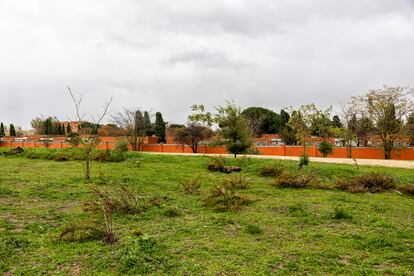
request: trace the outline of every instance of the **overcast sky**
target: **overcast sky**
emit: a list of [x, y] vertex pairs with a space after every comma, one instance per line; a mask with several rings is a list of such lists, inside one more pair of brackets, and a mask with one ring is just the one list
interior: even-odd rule
[[353, 95], [364, 93], [367, 89], [380, 87], [384, 84], [405, 86], [414, 84], [414, 0], [350, 0], [344, 1], [322, 0], [126, 0], [119, 1], [93, 0], [0, 0], [0, 121], [29, 127], [31, 118], [41, 115], [53, 115], [63, 120], [73, 116], [73, 108], [66, 90], [68, 84], [77, 94], [84, 94], [84, 105], [96, 114], [107, 97], [114, 96], [113, 108], [134, 107], [162, 112], [166, 121], [184, 123], [193, 103], [203, 103], [210, 109], [231, 99], [242, 106], [263, 106], [277, 111], [284, 107], [314, 102], [322, 107], [332, 104], [338, 108]]

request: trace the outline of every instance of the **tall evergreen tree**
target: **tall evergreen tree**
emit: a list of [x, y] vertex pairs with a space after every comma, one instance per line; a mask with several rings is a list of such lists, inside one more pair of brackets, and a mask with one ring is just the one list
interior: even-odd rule
[[161, 143], [165, 143], [166, 141], [166, 130], [165, 125], [166, 125], [160, 112], [157, 112], [156, 114], [155, 127], [155, 135], [159, 138], [158, 142]]
[[341, 121], [338, 115], [334, 115], [332, 121], [332, 123], [333, 127], [338, 128], [342, 128], [343, 126]]
[[290, 119], [290, 117], [289, 113], [288, 113], [282, 109], [280, 113], [280, 117], [279, 115], [280, 121], [280, 128], [279, 132], [281, 133], [284, 128], [285, 130], [285, 128], [287, 125]]
[[149, 114], [146, 110], [144, 113], [144, 118], [142, 119], [144, 119], [143, 123], [144, 121], [145, 134], [148, 136], [152, 136], [154, 133], [152, 125]]
[[16, 136], [16, 132], [15, 128], [13, 124], [10, 124], [10, 128], [9, 133], [10, 136], [15, 137]]
[[5, 135], [4, 125], [2, 122], [0, 125], [0, 137], [4, 137]]
[[44, 125], [43, 134], [48, 135], [52, 135], [53, 133], [53, 127], [52, 118], [50, 117], [45, 120]]
[[72, 132], [72, 130], [70, 125], [69, 122], [66, 129], [66, 133], [68, 134]]

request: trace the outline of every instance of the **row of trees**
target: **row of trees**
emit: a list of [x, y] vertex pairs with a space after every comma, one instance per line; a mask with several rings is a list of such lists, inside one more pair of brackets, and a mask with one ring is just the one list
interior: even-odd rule
[[[10, 124], [9, 129], [9, 136], [13, 137], [17, 135], [16, 130], [13, 124]], [[0, 126], [0, 137], [4, 137], [6, 136], [4, 124], [1, 121]]]
[[[181, 144], [189, 145], [195, 153], [200, 142], [210, 140], [214, 136], [221, 137], [213, 140], [226, 144], [231, 153], [240, 153], [247, 150], [251, 144], [252, 137], [258, 137], [264, 134], [280, 134], [282, 141], [288, 145], [303, 145], [305, 153], [308, 139], [312, 136], [322, 137], [324, 142], [328, 137], [337, 137], [348, 147], [349, 157], [351, 154], [353, 145], [366, 146], [375, 138], [380, 141], [384, 149], [386, 159], [391, 158], [391, 153], [397, 142], [408, 141], [409, 145], [414, 146], [414, 104], [412, 100], [413, 90], [406, 87], [391, 87], [385, 86], [380, 89], [368, 91], [365, 95], [352, 97], [348, 105], [344, 107], [341, 115], [332, 115], [332, 107], [325, 109], [319, 109], [314, 104], [304, 105], [296, 109], [283, 110], [279, 113], [260, 107], [250, 107], [242, 111], [232, 102], [228, 102], [226, 106], [216, 108], [216, 113], [206, 112], [203, 105], [192, 105], [193, 114], [188, 117], [188, 126], [177, 126], [175, 133], [175, 140]], [[218, 130], [214, 132], [211, 128], [214, 125], [218, 126]], [[323, 148], [327, 148], [326, 141]]]
[[36, 134], [41, 135], [65, 135], [71, 132], [72, 130], [70, 124], [66, 126], [62, 123], [55, 117], [41, 118], [43, 117], [37, 117], [31, 121], [31, 125], [33, 129], [34, 129]]
[[[225, 145], [228, 151], [236, 156], [249, 150], [253, 144], [253, 134], [249, 127], [248, 122], [241, 109], [233, 102], [228, 101], [225, 106], [220, 106], [215, 109], [216, 113], [206, 112], [204, 105], [193, 105], [192, 108], [193, 114], [188, 116], [188, 122], [187, 126], [178, 126], [174, 133], [174, 137], [177, 142], [181, 144], [190, 146], [193, 152], [197, 152], [199, 143], [210, 139], [215, 135], [217, 138], [214, 143], [216, 145]], [[214, 125], [219, 126], [218, 130], [214, 132], [211, 128]]]
[[150, 136], [154, 135], [158, 137], [158, 143], [166, 143], [166, 130], [165, 132], [166, 125], [160, 112], [155, 113], [155, 123], [152, 123], [150, 117], [149, 112], [145, 111], [143, 112], [138, 109], [130, 109], [124, 108], [124, 110], [113, 115], [112, 117], [112, 121], [123, 130], [123, 134], [128, 140], [131, 145], [133, 150], [139, 150], [145, 136]]

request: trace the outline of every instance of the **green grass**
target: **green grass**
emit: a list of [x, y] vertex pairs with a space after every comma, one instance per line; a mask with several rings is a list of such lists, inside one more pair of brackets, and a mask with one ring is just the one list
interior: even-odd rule
[[[74, 221], [88, 218], [82, 210], [82, 204], [93, 196], [88, 187], [83, 181], [83, 164], [79, 161], [58, 162], [20, 157], [0, 157], [0, 272], [10, 272], [14, 274], [77, 274], [207, 274], [240, 274], [244, 275], [267, 274], [409, 274], [414, 272], [414, 197], [391, 192], [376, 194], [355, 194], [334, 190], [302, 189], [280, 189], [273, 186], [273, 177], [261, 177], [257, 171], [263, 166], [270, 165], [275, 161], [243, 158], [229, 159], [228, 164], [241, 166], [249, 181], [249, 187], [236, 193], [252, 198], [253, 202], [238, 212], [215, 212], [204, 204], [211, 188], [222, 183], [228, 176], [224, 174], [208, 172], [206, 168], [209, 157], [185, 157], [129, 153], [130, 161], [102, 164], [106, 182], [98, 187], [110, 190], [120, 183], [144, 197], [158, 196], [164, 199], [160, 206], [153, 207], [141, 214], [116, 214], [114, 218], [115, 231], [120, 241], [114, 245], [108, 245], [98, 240], [79, 242], [64, 242], [57, 240], [62, 227]], [[411, 170], [390, 168], [361, 167], [358, 171], [355, 166], [311, 163], [307, 170], [316, 169], [321, 182], [330, 186], [339, 178], [346, 179], [366, 172], [378, 170], [396, 177], [400, 185], [414, 183], [414, 175]], [[184, 192], [181, 182], [192, 180], [201, 175], [202, 185], [199, 193], [189, 194]], [[99, 164], [93, 162], [93, 181], [98, 181]], [[296, 162], [283, 162], [288, 167], [295, 170]]]

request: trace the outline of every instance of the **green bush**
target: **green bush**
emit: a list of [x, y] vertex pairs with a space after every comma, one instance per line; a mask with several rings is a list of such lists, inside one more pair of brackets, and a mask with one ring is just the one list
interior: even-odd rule
[[310, 162], [309, 156], [308, 156], [306, 152], [304, 152], [302, 156], [301, 156], [298, 164], [298, 168], [301, 169], [305, 166], [308, 166]]
[[335, 208], [333, 213], [332, 218], [337, 220], [344, 219], [350, 219], [353, 217], [349, 214], [344, 209], [340, 208]]
[[247, 225], [245, 230], [248, 234], [255, 235], [262, 234], [263, 232], [263, 231], [259, 226], [250, 224], [248, 225]]
[[330, 143], [326, 141], [322, 141], [324, 142], [320, 143], [319, 148], [318, 148], [321, 153], [322, 153], [325, 158], [331, 153], [332, 153], [333, 149], [332, 143], [331, 145]]
[[259, 172], [261, 176], [268, 176], [277, 177], [284, 173], [287, 170], [285, 166], [280, 162], [276, 163], [274, 163], [274, 164], [270, 166], [266, 166], [259, 169]]
[[189, 181], [182, 181], [181, 184], [183, 188], [185, 193], [190, 194], [197, 193], [199, 190], [201, 186], [201, 177], [199, 176], [194, 179]]

